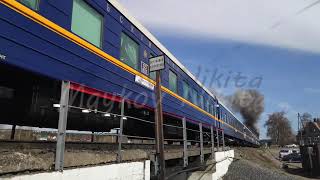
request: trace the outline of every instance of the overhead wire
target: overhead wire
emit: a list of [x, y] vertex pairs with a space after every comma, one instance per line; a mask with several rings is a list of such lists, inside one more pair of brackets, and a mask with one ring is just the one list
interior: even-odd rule
[[[294, 13], [294, 16], [297, 16], [314, 7], [315, 7], [315, 6], [320, 4], [320, 0], [316, 0], [316, 1], [311, 3], [300, 9]], [[288, 21], [286, 20], [280, 20], [276, 22], [270, 26], [269, 30], [272, 29], [274, 29], [286, 23]], [[240, 49], [245, 45], [238, 44], [233, 46], [227, 51], [229, 52], [235, 50]], [[223, 52], [223, 53], [216, 55], [214, 59], [219, 59], [224, 56], [224, 55], [228, 53], [227, 52]]]
[[[320, 3], [320, 0], [318, 0], [314, 2], [310, 4], [309, 4], [301, 9], [300, 9], [293, 14], [294, 17], [299, 15], [312, 8]], [[280, 20], [276, 22], [271, 26], [270, 27], [269, 29], [274, 29], [287, 22], [289, 18], [282, 20]]]

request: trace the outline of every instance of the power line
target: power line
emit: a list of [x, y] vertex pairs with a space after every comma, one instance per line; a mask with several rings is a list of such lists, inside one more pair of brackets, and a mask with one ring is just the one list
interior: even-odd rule
[[[229, 55], [230, 55], [229, 51], [230, 52], [234, 53], [234, 51], [241, 49], [246, 45], [244, 44], [237, 44], [230, 47], [230, 48], [222, 52], [217, 54], [213, 59], [217, 60], [222, 59], [224, 56]], [[318, 0], [306, 6], [294, 13], [294, 16], [297, 16], [308, 10], [313, 7], [319, 4], [320, 2], [320, 0]], [[276, 22], [271, 26], [266, 30], [271, 30], [276, 28], [285, 23], [286, 23], [287, 20], [280, 20]]]
[[317, 2], [311, 3], [311, 4], [296, 12], [295, 15], [298, 15], [311, 8], [319, 4], [320, 2], [320, 0], [315, 1]]
[[[297, 11], [294, 15], [295, 16], [299, 15], [313, 7], [319, 4], [320, 2], [320, 0], [318, 0], [308, 5]], [[269, 29], [274, 29], [285, 23], [287, 21], [283, 21], [281, 20], [277, 22], [272, 25]], [[231, 46], [230, 51], [233, 50], [239, 49], [243, 47], [243, 45], [236, 45], [232, 47]], [[220, 54], [220, 58], [221, 57], [225, 54], [223, 53], [224, 54]]]
[[[299, 10], [295, 13], [294, 12], [294, 16], [297, 16], [308, 10], [313, 7], [319, 4], [320, 2], [320, 0], [318, 0], [306, 6]], [[269, 29], [274, 29], [285, 23], [288, 20], [280, 20], [278, 21], [271, 26], [270, 27]]]

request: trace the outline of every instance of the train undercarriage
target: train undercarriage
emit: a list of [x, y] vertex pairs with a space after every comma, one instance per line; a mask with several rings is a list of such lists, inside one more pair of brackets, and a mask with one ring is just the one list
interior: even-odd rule
[[[53, 129], [57, 129], [58, 127], [61, 87], [61, 81], [56, 80], [33, 73], [8, 65], [0, 64], [1, 79], [0, 82], [0, 124], [5, 125], [20, 126], [36, 128]], [[91, 94], [85, 93], [80, 90], [71, 90], [70, 94], [67, 125], [67, 130], [77, 132], [86, 132], [106, 134], [118, 131], [120, 126], [121, 110], [121, 102], [115, 98], [102, 98]], [[155, 137], [154, 111], [151, 107], [138, 106], [129, 101], [124, 104], [124, 114], [126, 117], [123, 122], [123, 134], [130, 138], [151, 140]], [[178, 143], [182, 144], [183, 138], [182, 119], [164, 113], [164, 138], [168, 144]], [[188, 130], [187, 137], [191, 144], [196, 144], [200, 142], [199, 125], [192, 122], [187, 121], [186, 126]], [[246, 145], [241, 140], [225, 135], [225, 144], [236, 145]], [[210, 127], [203, 126], [203, 139], [205, 145], [211, 142]], [[214, 131], [216, 141], [216, 131]], [[222, 142], [221, 136], [219, 139]], [[14, 134], [11, 138], [14, 138]]]

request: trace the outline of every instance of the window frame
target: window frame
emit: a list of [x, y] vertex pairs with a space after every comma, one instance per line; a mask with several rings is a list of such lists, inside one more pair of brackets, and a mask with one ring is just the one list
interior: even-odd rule
[[102, 19], [101, 17], [101, 29], [100, 42], [100, 46], [98, 46], [94, 44], [77, 33], [72, 30], [72, 22], [73, 14], [74, 2], [77, 0], [72, 0], [73, 5], [72, 3], [71, 18], [71, 26], [70, 28], [71, 32], [84, 40], [89, 43], [98, 48], [102, 50], [103, 49], [104, 41], [103, 43], [104, 39], [104, 24], [105, 18], [104, 13], [102, 13], [93, 6], [87, 1], [85, 0], [80, 0], [83, 1], [85, 3], [96, 12], [101, 15]]
[[193, 90], [192, 95], [192, 102], [196, 105], [198, 106], [197, 97], [198, 99], [198, 91], [194, 88], [192, 88], [192, 92]]
[[[149, 72], [149, 76], [152, 80], [156, 81], [156, 71], [151, 71], [153, 72]], [[148, 58], [149, 64], [149, 69], [150, 67], [150, 59], [153, 57], [155, 57], [154, 54], [150, 53], [149, 56], [149, 60]], [[150, 75], [153, 74], [154, 74], [154, 78]]]
[[214, 115], [214, 103], [211, 103], [210, 107], [211, 115]]
[[[121, 62], [123, 62], [130, 67], [138, 71], [140, 71], [139, 66], [140, 58], [139, 60], [140, 52], [140, 47], [141, 47], [139, 42], [137, 41], [130, 35], [126, 32], [125, 31], [121, 31], [120, 40], [120, 58], [119, 58]], [[137, 57], [136, 68], [131, 66], [128, 64], [123, 60], [121, 60], [121, 41], [122, 35], [124, 35], [129, 38], [134, 42], [136, 43], [138, 47], [137, 52], [138, 52]]]
[[40, 0], [36, 0], [36, 4], [35, 9], [31, 7], [30, 7], [21, 1], [19, 0], [16, 1], [23, 5], [29, 8], [30, 9], [34, 10], [35, 11], [39, 11], [40, 7]]
[[[173, 70], [169, 69], [168, 78], [168, 84], [169, 82], [168, 88], [173, 92], [177, 94], [178, 92], [178, 76], [177, 75]], [[176, 76], [174, 77], [176, 78], [175, 81], [175, 90], [172, 90], [170, 86], [170, 76], [171, 78], [170, 73]]]
[[[183, 98], [184, 98], [188, 100], [190, 100], [190, 89], [191, 89], [189, 84], [188, 84], [186, 80], [183, 80], [182, 83], [182, 88], [183, 86], [182, 93]], [[185, 96], [185, 86], [187, 89], [187, 93], [185, 98]]]
[[204, 99], [203, 95], [200, 94], [200, 98], [199, 99], [200, 103], [199, 104], [200, 108], [204, 110]]
[[[149, 72], [149, 75], [150, 79], [154, 80], [155, 82], [156, 80], [156, 71], [151, 71], [153, 72]], [[153, 75], [150, 74], [154, 74], [154, 78]]]
[[206, 108], [205, 106], [205, 108], [208, 113], [210, 112], [210, 104], [209, 100], [206, 100], [205, 103]]

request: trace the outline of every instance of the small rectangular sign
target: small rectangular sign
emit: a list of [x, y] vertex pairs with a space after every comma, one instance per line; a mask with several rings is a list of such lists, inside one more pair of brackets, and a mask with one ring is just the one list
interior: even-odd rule
[[159, 56], [151, 58], [150, 57], [149, 63], [150, 61], [150, 72], [151, 72], [164, 69], [165, 67], [165, 60], [163, 55]]
[[0, 60], [5, 60], [6, 58], [6, 56], [2, 54], [0, 54]]
[[146, 75], [149, 76], [149, 65], [145, 63], [142, 61], [141, 62], [141, 72]]
[[135, 77], [135, 82], [151, 90], [154, 90], [154, 85], [150, 82], [141, 77], [137, 75]]

